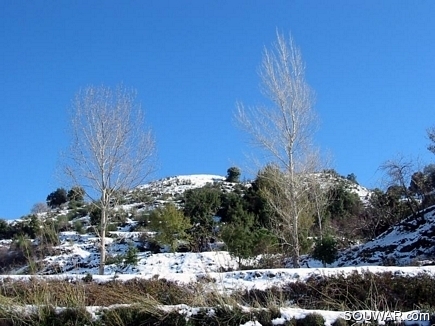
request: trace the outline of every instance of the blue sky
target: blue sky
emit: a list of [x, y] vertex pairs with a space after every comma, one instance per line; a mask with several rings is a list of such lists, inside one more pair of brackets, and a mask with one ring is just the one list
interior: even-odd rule
[[264, 100], [259, 90], [260, 80], [257, 73], [263, 49], [274, 41], [277, 28], [285, 33], [291, 32], [301, 49], [307, 67], [306, 78], [316, 93], [316, 109], [322, 123], [315, 138], [322, 150], [330, 152], [333, 158], [332, 165], [340, 174], [354, 173], [361, 184], [370, 187], [379, 186], [381, 175], [377, 167], [400, 152], [429, 163], [435, 159], [427, 150], [426, 128], [435, 125], [434, 107], [435, 101], [435, 1], [278, 1], [158, 1], [3, 1], [0, 13], [0, 128], [1, 132], [0, 143], [0, 218], [16, 218], [29, 213], [33, 204], [44, 201], [49, 193], [61, 185], [55, 175], [60, 152], [68, 147], [68, 109], [75, 94], [79, 89], [92, 84], [114, 86], [121, 82], [136, 89], [150, 127], [154, 130], [159, 158], [159, 168], [153, 178], [182, 174], [205, 173], [225, 175], [229, 166], [246, 167], [245, 153], [250, 151], [245, 135], [234, 126], [233, 117], [236, 100], [249, 105], [261, 104]]

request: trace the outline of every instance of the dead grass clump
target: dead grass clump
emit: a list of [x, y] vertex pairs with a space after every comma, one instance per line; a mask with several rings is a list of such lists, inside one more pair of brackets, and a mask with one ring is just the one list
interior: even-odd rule
[[19, 304], [36, 305], [51, 305], [69, 307], [80, 307], [86, 304], [84, 287], [79, 284], [74, 284], [64, 280], [53, 280], [47, 281], [36, 278], [32, 278], [29, 280], [18, 280], [7, 279], [3, 280], [0, 290], [0, 295], [10, 298], [14, 298]]
[[140, 304], [135, 305], [111, 307], [103, 311], [100, 317], [100, 321], [102, 325], [111, 326], [122, 326], [145, 325], [166, 325], [159, 322], [162, 320], [165, 313], [155, 307], [144, 306]]
[[298, 304], [305, 308], [316, 309], [351, 310], [369, 309], [372, 310], [399, 310], [403, 311], [412, 310], [417, 306], [435, 307], [435, 278], [426, 274], [420, 274], [416, 276], [393, 275], [392, 273], [382, 273], [376, 274], [368, 272], [360, 273], [355, 272], [348, 276], [342, 275], [337, 275], [329, 277], [311, 277], [306, 283], [310, 290], [304, 294], [298, 302]]
[[91, 306], [108, 306], [116, 304], [132, 304], [137, 303], [138, 298], [154, 298], [160, 303], [166, 305], [174, 305], [194, 301], [192, 297], [195, 293], [192, 288], [184, 286], [162, 279], [143, 280], [137, 279], [124, 282], [115, 280], [106, 283], [86, 282], [79, 280], [45, 280], [34, 277], [29, 280], [20, 280], [4, 279], [0, 287], [0, 295], [9, 298], [15, 298], [20, 304], [51, 304], [64, 307]]
[[392, 310], [399, 310], [406, 311], [413, 310], [417, 307], [424, 307], [435, 308], [435, 278], [426, 274], [421, 274], [414, 276], [395, 275], [391, 273], [384, 273], [376, 274], [368, 272], [360, 273], [355, 272], [349, 275], [341, 274], [329, 277], [314, 276], [303, 282], [291, 282], [279, 288], [275, 287], [264, 290], [246, 290], [238, 293], [241, 302], [254, 307], [265, 307], [270, 308], [279, 307], [287, 302], [291, 302], [296, 306], [306, 309], [316, 309], [341, 311], [350, 310], [377, 310], [381, 311]]
[[15, 305], [16, 304], [8, 306], [2, 306], [0, 313], [0, 326], [19, 326], [23, 325], [30, 326], [68, 326], [91, 325], [96, 325], [93, 320], [91, 314], [87, 312], [85, 308], [64, 308], [60, 309], [53, 306], [44, 306], [46, 305], [38, 306], [29, 306]]

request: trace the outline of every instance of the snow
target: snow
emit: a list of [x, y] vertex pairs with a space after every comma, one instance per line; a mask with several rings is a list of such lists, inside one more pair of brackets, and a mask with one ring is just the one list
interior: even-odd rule
[[[138, 253], [138, 266], [119, 266], [115, 264], [105, 265], [105, 275], [97, 275], [99, 262], [98, 237], [92, 234], [80, 234], [71, 231], [59, 233], [60, 245], [55, 248], [60, 252], [54, 256], [49, 256], [44, 259], [46, 267], [41, 274], [54, 274], [54, 269], [61, 272], [54, 275], [40, 275], [36, 277], [47, 279], [80, 279], [87, 274], [92, 274], [94, 282], [107, 282], [113, 280], [126, 281], [135, 278], [148, 279], [155, 278], [164, 279], [181, 284], [187, 284], [193, 282], [208, 282], [210, 291], [216, 291], [223, 293], [244, 289], [249, 290], [256, 289], [263, 290], [273, 287], [280, 287], [290, 282], [305, 281], [311, 277], [324, 277], [338, 275], [348, 276], [354, 273], [380, 273], [389, 272], [393, 275], [412, 276], [423, 274], [435, 277], [435, 266], [408, 266], [412, 260], [421, 257], [429, 259], [435, 245], [426, 247], [419, 242], [427, 245], [435, 231], [435, 207], [425, 211], [418, 219], [408, 219], [385, 232], [377, 238], [362, 245], [357, 245], [342, 252], [336, 261], [328, 268], [319, 267], [322, 263], [306, 257], [301, 260], [312, 268], [291, 268], [238, 270], [240, 262], [225, 251], [214, 251], [195, 253], [161, 253], [153, 254], [148, 251]], [[163, 194], [176, 194], [211, 183], [224, 181], [225, 177], [214, 175], [199, 174], [195, 175], [172, 177], [138, 187]], [[137, 222], [127, 219], [127, 225], [115, 232], [110, 232], [107, 241], [108, 256], [114, 256], [124, 253], [130, 245], [138, 241], [143, 232], [129, 232], [130, 226]], [[300, 309], [296, 307], [281, 307], [281, 317], [274, 320], [273, 325], [279, 325], [294, 317], [302, 318], [311, 313], [320, 313], [325, 319], [325, 325], [330, 325], [339, 317], [344, 318], [344, 311], [327, 311]], [[403, 312], [400, 318], [408, 325], [429, 325], [429, 321], [410, 321], [413, 312]], [[196, 314], [197, 308], [184, 305], [163, 307], [183, 311], [188, 316]], [[367, 199], [370, 194], [368, 190], [355, 184], [352, 189], [362, 198]], [[25, 280], [35, 275], [0, 275], [0, 282], [7, 278]], [[387, 258], [395, 258], [399, 266], [379, 266]], [[257, 321], [251, 321], [241, 325], [246, 326], [261, 326]], [[88, 311], [94, 314], [102, 307], [88, 307]], [[130, 204], [121, 206], [127, 211], [135, 206]], [[10, 240], [1, 240], [0, 245], [10, 245]]]
[[163, 194], [173, 194], [182, 193], [187, 190], [202, 187], [208, 184], [213, 184], [217, 182], [221, 182], [225, 180], [225, 177], [217, 175], [199, 174], [192, 175], [185, 175], [170, 177], [154, 182], [144, 185], [137, 187], [140, 189], [151, 189], [159, 191]]

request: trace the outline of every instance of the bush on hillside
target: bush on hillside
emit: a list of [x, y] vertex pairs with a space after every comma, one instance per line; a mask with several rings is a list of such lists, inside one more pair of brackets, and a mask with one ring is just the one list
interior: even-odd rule
[[6, 220], [2, 219], [0, 219], [0, 240], [4, 239], [8, 239], [12, 238], [13, 232], [13, 231], [10, 225]]
[[226, 181], [228, 182], [237, 183], [241, 181], [239, 179], [241, 174], [241, 170], [237, 167], [231, 167], [227, 170], [227, 174]]
[[221, 197], [222, 193], [221, 189], [215, 186], [208, 185], [201, 188], [191, 189], [187, 190], [184, 194], [184, 215], [190, 219], [190, 223], [194, 226], [188, 231], [192, 239], [194, 246], [198, 251], [205, 248], [204, 240], [213, 236], [213, 228], [215, 224], [213, 218], [221, 207], [222, 199]]
[[58, 188], [57, 190], [53, 192], [48, 195], [46, 200], [49, 207], [54, 208], [58, 207], [68, 201], [67, 193], [65, 189], [63, 188]]
[[172, 204], [168, 204], [163, 207], [158, 208], [152, 212], [149, 217], [149, 228], [157, 233], [155, 237], [155, 240], [162, 245], [168, 245], [172, 252], [176, 250], [179, 242], [185, 242], [190, 240], [190, 237], [187, 232], [192, 226], [191, 225], [189, 219], [185, 217], [182, 211], [178, 209]]
[[85, 191], [82, 187], [76, 186], [74, 187], [73, 187], [68, 191], [67, 196], [68, 201], [83, 202], [85, 193]]
[[323, 264], [325, 268], [327, 264], [330, 264], [334, 262], [336, 258], [338, 250], [337, 249], [337, 243], [335, 239], [331, 236], [324, 236], [323, 238], [316, 240], [314, 249], [312, 254], [313, 258], [319, 260], [323, 263]]

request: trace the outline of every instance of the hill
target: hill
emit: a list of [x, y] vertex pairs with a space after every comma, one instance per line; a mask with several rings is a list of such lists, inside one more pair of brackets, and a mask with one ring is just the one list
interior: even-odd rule
[[[32, 282], [36, 279], [52, 282], [62, 280], [82, 286], [90, 281], [105, 287], [108, 291], [115, 286], [129, 286], [146, 282], [148, 291], [154, 286], [164, 286], [165, 290], [155, 293], [156, 298], [172, 291], [188, 291], [203, 295], [223, 296], [218, 300], [229, 300], [227, 295], [236, 296], [230, 300], [241, 300], [244, 305], [254, 300], [252, 305], [257, 307], [272, 303], [260, 303], [262, 296], [270, 300], [287, 299], [279, 303], [274, 320], [271, 314], [267, 319], [277, 325], [287, 323], [293, 318], [305, 318], [314, 312], [323, 316], [324, 325], [333, 325], [337, 318], [345, 318], [343, 309], [331, 308], [331, 300], [338, 300], [332, 305], [354, 309], [376, 310], [381, 308], [375, 304], [368, 306], [363, 302], [354, 302], [352, 298], [369, 287], [367, 282], [379, 289], [386, 287], [389, 294], [366, 293], [374, 303], [380, 294], [385, 302], [393, 302], [399, 295], [405, 295], [403, 309], [413, 308], [418, 297], [433, 298], [431, 293], [422, 292], [421, 287], [435, 288], [435, 266], [409, 266], [432, 263], [428, 260], [434, 256], [435, 207], [428, 208], [417, 216], [405, 219], [372, 240], [340, 251], [336, 261], [327, 268], [318, 268], [322, 264], [308, 256], [302, 257], [302, 261], [312, 268], [258, 268], [256, 264], [261, 257], [243, 261], [220, 249], [224, 243], [215, 243], [211, 250], [202, 252], [180, 252], [170, 253], [149, 245], [154, 233], [140, 228], [142, 216], [147, 216], [150, 210], [169, 202], [182, 206], [182, 196], [185, 191], [202, 187], [208, 184], [228, 192], [234, 191], [237, 185], [224, 181], [225, 177], [214, 175], [191, 175], [165, 178], [139, 187], [124, 194], [120, 205], [116, 207], [118, 222], [116, 229], [109, 231], [107, 242], [108, 259], [104, 276], [97, 275], [99, 260], [98, 240], [91, 225], [91, 214], [78, 215], [80, 208], [72, 208], [67, 205], [61, 208], [38, 214], [36, 219], [25, 220], [24, 223], [40, 220], [64, 221], [70, 228], [79, 223], [82, 227], [81, 231], [59, 231], [57, 241], [46, 247], [41, 239], [28, 240], [20, 238], [1, 240], [0, 246], [3, 262], [15, 267], [0, 278], [3, 283], [23, 285], [22, 281]], [[326, 188], [340, 181], [367, 205], [371, 192], [361, 186], [342, 178], [322, 175]], [[197, 311], [185, 303], [197, 302], [187, 294], [183, 296], [178, 295], [178, 299], [173, 301], [182, 305], [162, 305], [164, 311]], [[30, 261], [26, 255], [12, 264], [13, 253], [30, 247], [34, 248], [35, 254]], [[410, 299], [411, 293], [403, 293], [390, 286], [406, 284], [415, 283], [415, 296]], [[255, 318], [249, 317], [250, 323], [222, 322], [229, 325], [263, 325]], [[94, 311], [104, 308], [85, 306], [96, 317]], [[404, 313], [401, 317], [403, 321], [413, 319]], [[327, 292], [335, 286], [339, 286], [334, 294]], [[397, 278], [395, 283], [387, 283], [391, 277]], [[339, 292], [338, 288], [347, 289], [347, 294]], [[10, 224], [13, 225], [23, 223], [21, 219]], [[326, 306], [323, 301], [326, 295], [328, 299]], [[123, 304], [128, 301], [115, 301]], [[247, 183], [241, 187], [250, 187]], [[336, 294], [338, 299], [331, 299]]]

